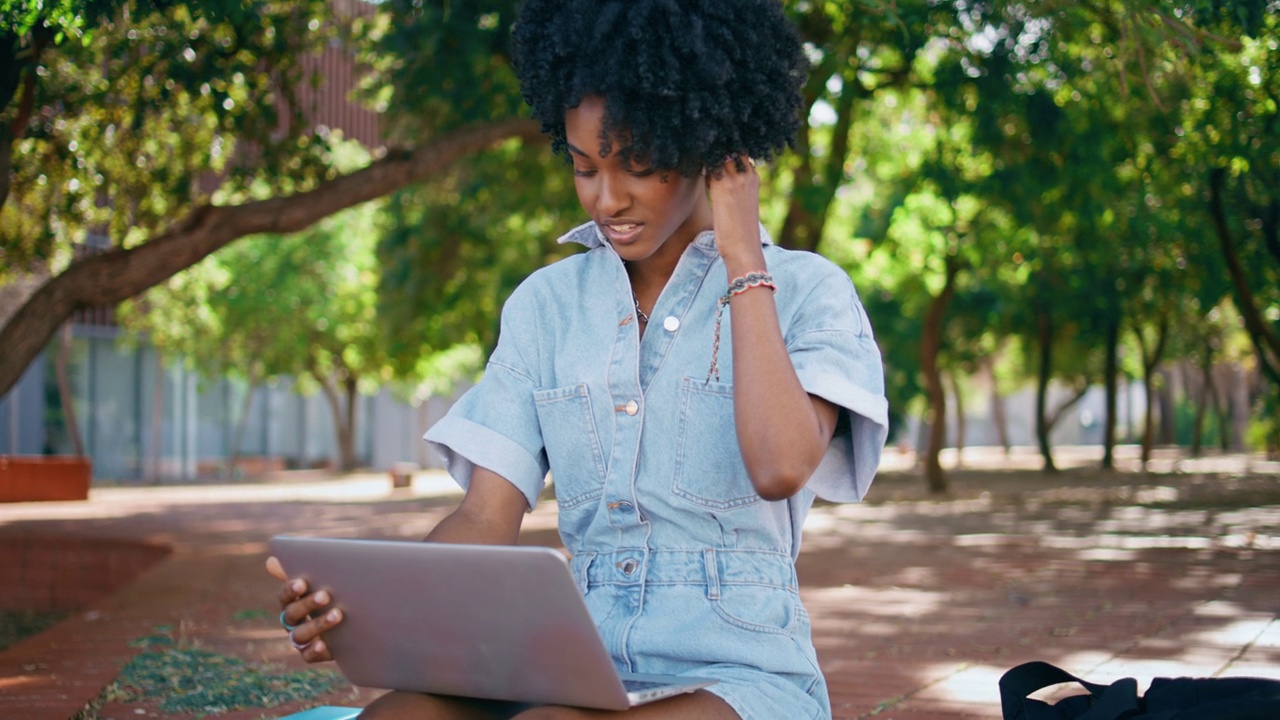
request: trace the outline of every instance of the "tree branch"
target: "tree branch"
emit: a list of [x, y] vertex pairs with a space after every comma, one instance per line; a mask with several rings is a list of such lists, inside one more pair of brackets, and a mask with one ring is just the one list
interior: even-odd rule
[[1263, 371], [1275, 384], [1280, 385], [1280, 338], [1269, 327], [1259, 311], [1235, 244], [1235, 240], [1227, 221], [1223, 199], [1227, 169], [1219, 167], [1212, 170], [1210, 176], [1210, 212], [1220, 243], [1220, 247], [1235, 289], [1235, 302], [1254, 345]]
[[443, 171], [455, 161], [503, 140], [515, 138], [530, 140], [541, 137], [536, 121], [512, 118], [473, 124], [445, 134], [411, 151], [396, 151], [358, 171], [321, 184], [312, 191], [231, 206], [202, 205], [195, 208], [177, 225], [144, 244], [128, 249], [116, 249], [77, 261], [37, 290], [0, 330], [0, 392], [1, 396], [15, 384], [31, 360], [40, 352], [61, 323], [79, 308], [114, 304], [135, 296], [175, 275], [240, 237], [262, 233], [282, 234], [299, 231], [338, 211], [366, 202]]

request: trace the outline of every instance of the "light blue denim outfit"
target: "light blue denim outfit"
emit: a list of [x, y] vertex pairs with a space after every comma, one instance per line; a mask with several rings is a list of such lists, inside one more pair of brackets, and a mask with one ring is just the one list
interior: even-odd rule
[[876, 470], [888, 427], [881, 358], [867, 317], [847, 273], [818, 255], [775, 247], [761, 228], [767, 265], [778, 287], [775, 298], [783, 336], [804, 389], [843, 408], [841, 428], [807, 487], [790, 499], [768, 503], [755, 493], [741, 457], [733, 420], [731, 308], [725, 310], [719, 353], [719, 381], [706, 382], [712, 358], [714, 311], [729, 282], [711, 232], [704, 232], [687, 248], [656, 304], [641, 339], [625, 265], [592, 223], [569, 232], [559, 241], [583, 243], [591, 249], [538, 270], [519, 286], [503, 308], [500, 338], [483, 377], [425, 437], [442, 453], [452, 476], [465, 488], [476, 464], [511, 480], [533, 507], [550, 469], [559, 507], [559, 529], [581, 591], [619, 670], [708, 676], [721, 681], [708, 690], [721, 696], [745, 719], [830, 718], [829, 698], [811, 640], [809, 619], [799, 599], [794, 562], [800, 547], [802, 525], [815, 496], [834, 501], [861, 500]]

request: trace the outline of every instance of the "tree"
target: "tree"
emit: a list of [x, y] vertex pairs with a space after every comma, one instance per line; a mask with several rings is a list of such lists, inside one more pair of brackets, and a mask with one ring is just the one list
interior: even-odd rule
[[359, 391], [372, 391], [391, 377], [377, 311], [378, 264], [376, 255], [378, 204], [368, 203], [331, 216], [304, 231], [285, 236], [259, 235], [228, 246], [121, 309], [124, 322], [133, 332], [146, 333], [152, 345], [166, 355], [183, 358], [208, 378], [229, 374], [244, 377], [251, 389], [262, 382], [285, 376], [296, 378], [303, 391], [319, 389], [330, 404], [341, 469], [352, 470], [357, 464], [355, 441], [356, 403]]
[[[514, 87], [504, 53], [512, 15], [506, 2], [484, 8], [386, 3], [364, 18], [335, 18], [325, 0], [300, 0], [288, 3], [154, 2], [22, 3], [10, 0], [4, 4], [0, 53], [8, 53], [0, 83], [0, 126], [11, 131], [1, 144], [9, 195], [0, 210], [0, 283], [38, 286], [0, 317], [0, 394], [7, 391], [64, 320], [78, 307], [110, 305], [139, 294], [243, 236], [298, 231], [331, 214], [436, 175], [461, 158], [508, 138], [538, 139], [537, 125], [518, 116], [519, 95], [496, 92], [498, 74]], [[330, 134], [308, 123], [299, 87], [311, 81], [301, 59], [332, 40], [351, 43], [352, 50], [372, 59], [373, 103], [391, 116], [393, 146], [365, 167], [342, 176], [332, 168]], [[109, 238], [110, 248], [97, 255], [72, 260], [70, 247], [95, 231]], [[435, 61], [453, 73], [422, 74]], [[214, 176], [222, 179], [214, 192], [203, 180]], [[336, 34], [339, 26], [354, 28], [350, 36]], [[425, 104], [436, 110], [418, 115]]]

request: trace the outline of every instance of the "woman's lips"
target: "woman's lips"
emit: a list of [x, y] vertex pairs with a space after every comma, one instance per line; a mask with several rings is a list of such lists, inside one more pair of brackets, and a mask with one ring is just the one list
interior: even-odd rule
[[613, 223], [602, 223], [600, 226], [605, 234], [613, 244], [625, 244], [634, 241], [644, 226], [640, 223], [630, 222], [615, 222]]

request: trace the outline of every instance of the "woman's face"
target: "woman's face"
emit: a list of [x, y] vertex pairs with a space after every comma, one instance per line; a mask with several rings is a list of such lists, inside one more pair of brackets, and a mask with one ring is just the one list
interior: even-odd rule
[[573, 162], [575, 186], [580, 203], [625, 261], [642, 261], [666, 248], [662, 255], [670, 254], [676, 259], [699, 232], [711, 229], [712, 221], [704, 180], [700, 177], [686, 178], [675, 172], [663, 173], [647, 167], [636, 167], [623, 162], [616, 149], [622, 146], [625, 138], [615, 139], [611, 146], [616, 150], [605, 157], [600, 155], [605, 103], [601, 97], [589, 96], [567, 111], [565, 124], [568, 146]]

